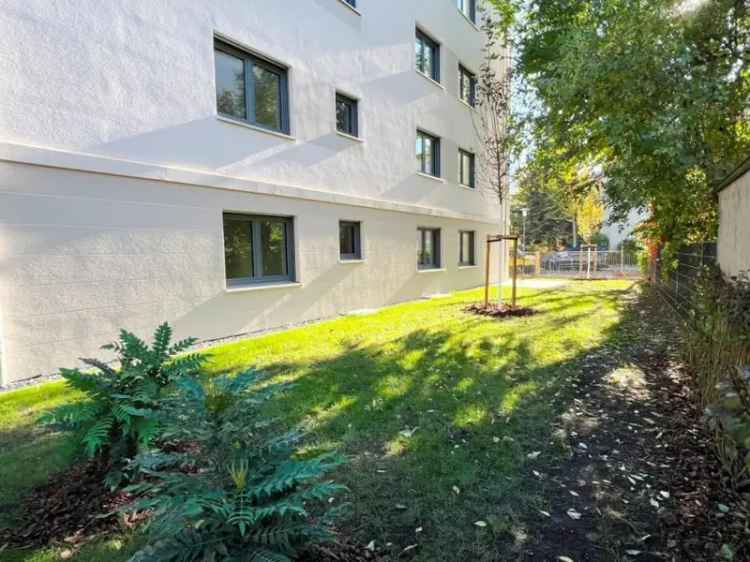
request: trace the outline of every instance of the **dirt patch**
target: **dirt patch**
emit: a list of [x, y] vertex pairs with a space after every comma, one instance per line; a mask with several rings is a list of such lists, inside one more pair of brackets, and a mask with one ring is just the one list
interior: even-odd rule
[[31, 548], [57, 544], [77, 546], [117, 529], [134, 525], [136, 521], [126, 518], [114, 516], [102, 516], [130, 502], [133, 498], [122, 492], [112, 492], [103, 484], [107, 469], [100, 463], [92, 461], [75, 465], [66, 471], [51, 476], [46, 484], [35, 489], [23, 501], [23, 509], [13, 529], [0, 529], [0, 545], [6, 544], [13, 548]]
[[385, 562], [390, 559], [381, 557], [376, 551], [360, 545], [355, 544], [340, 536], [332, 544], [320, 545], [311, 548], [298, 559], [298, 562]]
[[569, 455], [563, 461], [545, 466], [540, 465], [533, 473], [544, 489], [547, 504], [528, 524], [532, 538], [521, 559], [539, 561], [619, 561], [750, 561], [750, 515], [745, 501], [722, 486], [721, 468], [711, 448], [711, 438], [702, 421], [702, 413], [696, 405], [689, 380], [676, 355], [676, 329], [669, 321], [670, 314], [653, 294], [632, 303], [617, 338], [584, 356], [582, 373], [572, 382], [576, 390], [553, 432], [553, 439], [567, 449]]
[[477, 303], [466, 307], [464, 311], [479, 315], [497, 318], [518, 317], [522, 317], [534, 315], [538, 312], [533, 309], [525, 307], [514, 306], [503, 304], [492, 304], [484, 305], [484, 303]]

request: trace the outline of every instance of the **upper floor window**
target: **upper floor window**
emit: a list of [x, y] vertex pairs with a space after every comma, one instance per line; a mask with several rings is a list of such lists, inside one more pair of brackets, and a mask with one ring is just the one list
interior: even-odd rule
[[457, 6], [460, 11], [472, 22], [476, 24], [477, 23], [477, 19], [476, 0], [457, 0]]
[[440, 79], [440, 49], [438, 43], [419, 30], [417, 28], [415, 45], [416, 57], [416, 67], [419, 72], [439, 83]]
[[219, 114], [236, 119], [277, 132], [289, 133], [288, 86], [287, 69], [216, 39], [214, 44], [215, 58], [217, 109]]
[[342, 0], [354, 8], [356, 8], [356, 4], [357, 4], [356, 0]]
[[459, 149], [459, 183], [464, 186], [474, 188], [476, 187], [475, 172], [475, 155], [462, 149]]
[[440, 139], [422, 131], [417, 131], [416, 144], [416, 148], [417, 168], [419, 172], [440, 178]]
[[476, 98], [477, 82], [475, 74], [466, 69], [463, 65], [459, 65], [459, 85], [460, 99], [469, 105], [473, 107], [476, 105]]
[[342, 94], [336, 93], [336, 112], [337, 130], [342, 133], [356, 137], [358, 136], [358, 101]]
[[293, 220], [285, 217], [225, 214], [223, 220], [226, 277], [228, 286], [234, 286], [259, 283], [290, 281], [294, 279]]

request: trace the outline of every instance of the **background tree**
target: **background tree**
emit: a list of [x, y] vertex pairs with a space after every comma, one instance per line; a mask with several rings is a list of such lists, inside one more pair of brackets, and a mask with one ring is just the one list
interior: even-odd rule
[[593, 188], [580, 200], [577, 206], [576, 212], [578, 231], [587, 244], [592, 244], [594, 240], [595, 235], [599, 234], [605, 219], [605, 209], [598, 188]]

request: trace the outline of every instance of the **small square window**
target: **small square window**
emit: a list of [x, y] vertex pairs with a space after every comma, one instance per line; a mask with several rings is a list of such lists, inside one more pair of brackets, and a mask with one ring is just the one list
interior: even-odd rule
[[417, 169], [419, 172], [437, 177], [440, 177], [441, 172], [440, 159], [440, 139], [422, 131], [417, 131], [416, 142], [416, 147]]
[[336, 113], [337, 131], [351, 136], [358, 137], [358, 101], [342, 94], [336, 93]]
[[472, 266], [476, 265], [475, 238], [475, 231], [459, 231], [459, 266]]
[[361, 240], [361, 223], [350, 221], [340, 221], [339, 225], [340, 245], [340, 259], [345, 261], [362, 259]]
[[471, 72], [461, 65], [459, 65], [459, 87], [460, 99], [472, 107], [476, 107], [476, 97], [477, 83], [476, 76]]
[[416, 30], [416, 37], [415, 47], [416, 57], [416, 68], [421, 73], [437, 82], [440, 82], [440, 49], [438, 43], [419, 30]]
[[472, 188], [476, 188], [475, 173], [475, 155], [465, 150], [459, 149], [459, 183], [464, 186]]
[[428, 228], [418, 228], [418, 269], [439, 269], [441, 265], [441, 252], [440, 229]]

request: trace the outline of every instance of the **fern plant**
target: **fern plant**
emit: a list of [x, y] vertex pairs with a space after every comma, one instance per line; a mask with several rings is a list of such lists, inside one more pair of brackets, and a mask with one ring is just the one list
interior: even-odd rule
[[[330, 524], [341, 508], [329, 509], [327, 500], [345, 488], [322, 478], [344, 461], [337, 453], [297, 459], [294, 455], [302, 437], [301, 432], [295, 431], [269, 437], [272, 422], [259, 420], [258, 407], [281, 389], [277, 386], [256, 387], [263, 378], [252, 370], [234, 377], [221, 376], [203, 385], [187, 379], [180, 384], [180, 390], [167, 410], [174, 416], [163, 434], [176, 443], [190, 443], [189, 452], [148, 452], [140, 455], [133, 464], [145, 478], [127, 490], [142, 496], [129, 510], [149, 510], [148, 545], [131, 558], [131, 562], [218, 560], [256, 562], [289, 562], [303, 547], [330, 539]], [[320, 512], [313, 518], [309, 510], [318, 505]]]
[[120, 469], [126, 460], [135, 457], [139, 450], [150, 445], [157, 433], [165, 389], [174, 382], [195, 376], [205, 360], [205, 356], [194, 354], [179, 355], [196, 343], [192, 337], [172, 344], [172, 328], [165, 322], [156, 329], [151, 346], [130, 332], [122, 329], [118, 341], [101, 347], [115, 353], [117, 366], [112, 366], [101, 360], [89, 358], [80, 360], [92, 370], [61, 369], [61, 374], [69, 386], [84, 393], [86, 398], [82, 401], [53, 409], [42, 416], [42, 423], [61, 429], [78, 433], [82, 449], [88, 457], [98, 459], [113, 466], [109, 479], [111, 485], [116, 485], [121, 475]]

